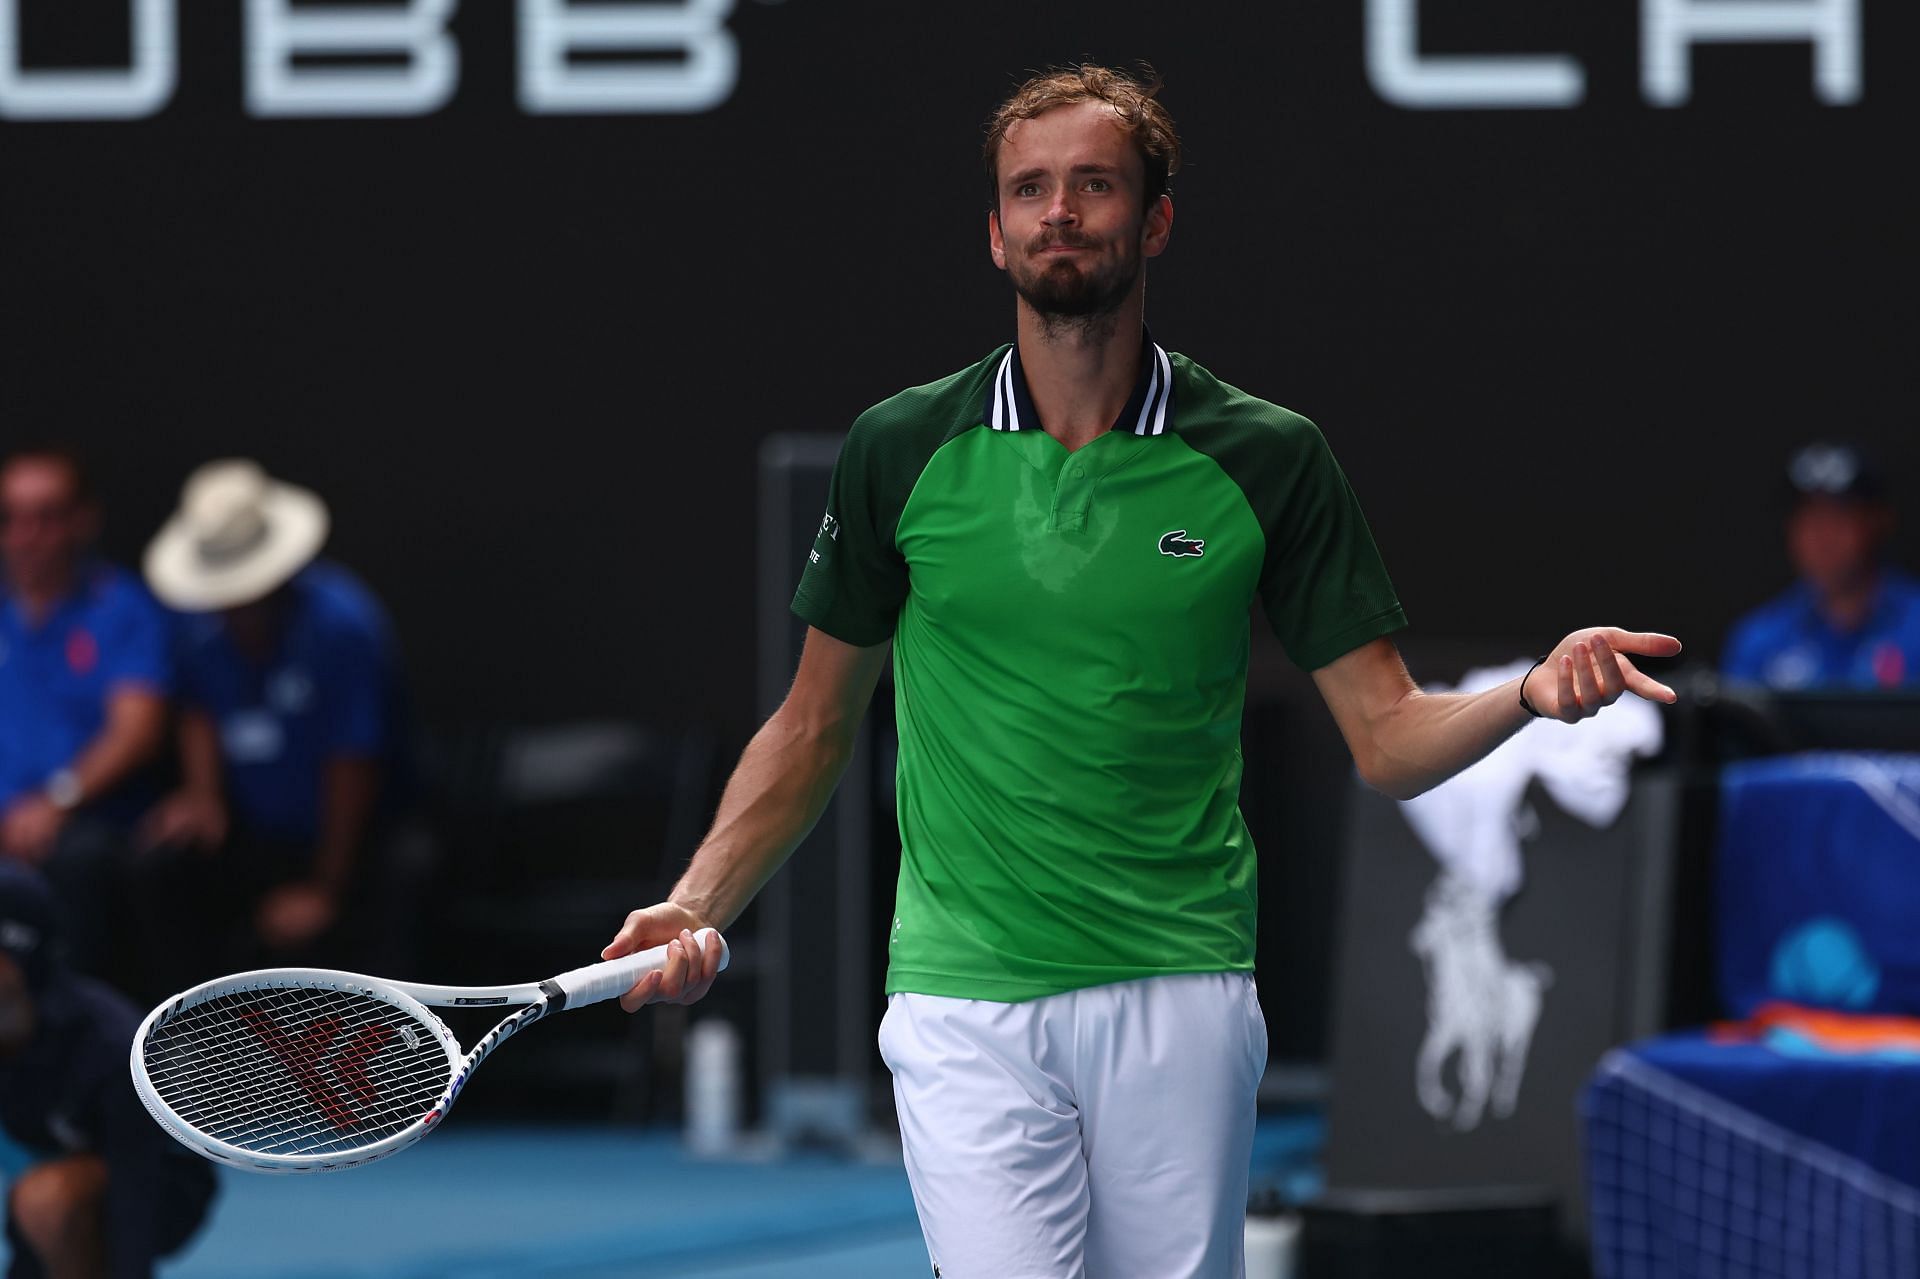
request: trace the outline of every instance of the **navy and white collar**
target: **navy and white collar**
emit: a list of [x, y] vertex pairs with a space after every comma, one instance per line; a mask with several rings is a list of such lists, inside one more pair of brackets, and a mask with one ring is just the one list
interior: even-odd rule
[[[1171, 420], [1173, 395], [1172, 370], [1168, 354], [1143, 332], [1141, 371], [1131, 396], [1110, 430], [1146, 435], [1164, 434]], [[987, 392], [983, 413], [984, 421], [994, 430], [1042, 430], [1021, 365], [1017, 343], [1008, 350], [998, 366]]]

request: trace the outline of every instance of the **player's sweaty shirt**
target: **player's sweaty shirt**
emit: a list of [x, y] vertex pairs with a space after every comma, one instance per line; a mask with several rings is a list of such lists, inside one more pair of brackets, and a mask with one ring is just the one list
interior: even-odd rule
[[805, 622], [843, 641], [869, 647], [893, 637], [899, 741], [898, 812], [903, 850], [886, 990], [1011, 1002], [1157, 974], [1253, 969], [1256, 857], [1238, 807], [1250, 606], [1259, 601], [1294, 662], [1309, 671], [1406, 623], [1355, 497], [1313, 423], [1246, 394], [1147, 340], [1135, 395], [1111, 430], [1072, 454], [1042, 429], [1011, 347], [945, 380], [904, 391], [863, 414], [851, 429], [831, 483], [830, 502], [793, 605]]

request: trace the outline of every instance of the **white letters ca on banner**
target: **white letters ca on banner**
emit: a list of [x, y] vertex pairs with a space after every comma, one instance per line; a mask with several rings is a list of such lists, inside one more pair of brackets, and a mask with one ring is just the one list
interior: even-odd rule
[[[1691, 97], [1691, 48], [1697, 44], [1807, 43], [1813, 50], [1813, 94], [1825, 105], [1846, 105], [1862, 97], [1860, 0], [1640, 0], [1641, 83], [1644, 100], [1658, 107], [1683, 106]], [[1579, 105], [1585, 96], [1585, 69], [1578, 60], [1566, 54], [1433, 56], [1420, 53], [1420, 0], [1366, 0], [1365, 64], [1370, 84], [1384, 101], [1412, 109], [1567, 108]]]

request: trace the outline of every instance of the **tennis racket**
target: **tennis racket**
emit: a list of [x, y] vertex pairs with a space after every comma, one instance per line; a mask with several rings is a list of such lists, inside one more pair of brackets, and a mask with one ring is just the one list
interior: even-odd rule
[[[288, 968], [251, 971], [206, 982], [168, 1000], [147, 1015], [131, 1046], [130, 1065], [135, 1088], [153, 1118], [173, 1137], [204, 1157], [253, 1172], [282, 1173], [329, 1171], [359, 1166], [398, 1152], [421, 1138], [442, 1120], [477, 1068], [506, 1038], [553, 1013], [616, 998], [647, 973], [665, 967], [668, 948], [660, 947], [563, 973], [542, 983], [492, 987], [445, 987], [393, 981], [333, 970]], [[429, 1007], [479, 1007], [526, 1005], [501, 1021], [468, 1052]], [[713, 930], [701, 929], [694, 938], [703, 949]], [[720, 969], [729, 961], [723, 940]]]

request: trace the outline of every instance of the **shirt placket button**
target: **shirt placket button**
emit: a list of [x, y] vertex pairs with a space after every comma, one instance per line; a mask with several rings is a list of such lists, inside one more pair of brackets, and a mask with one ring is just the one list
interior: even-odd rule
[[1080, 463], [1069, 463], [1063, 471], [1063, 480], [1056, 495], [1053, 524], [1056, 529], [1071, 530], [1084, 528], [1088, 503], [1085, 485], [1086, 467]]

